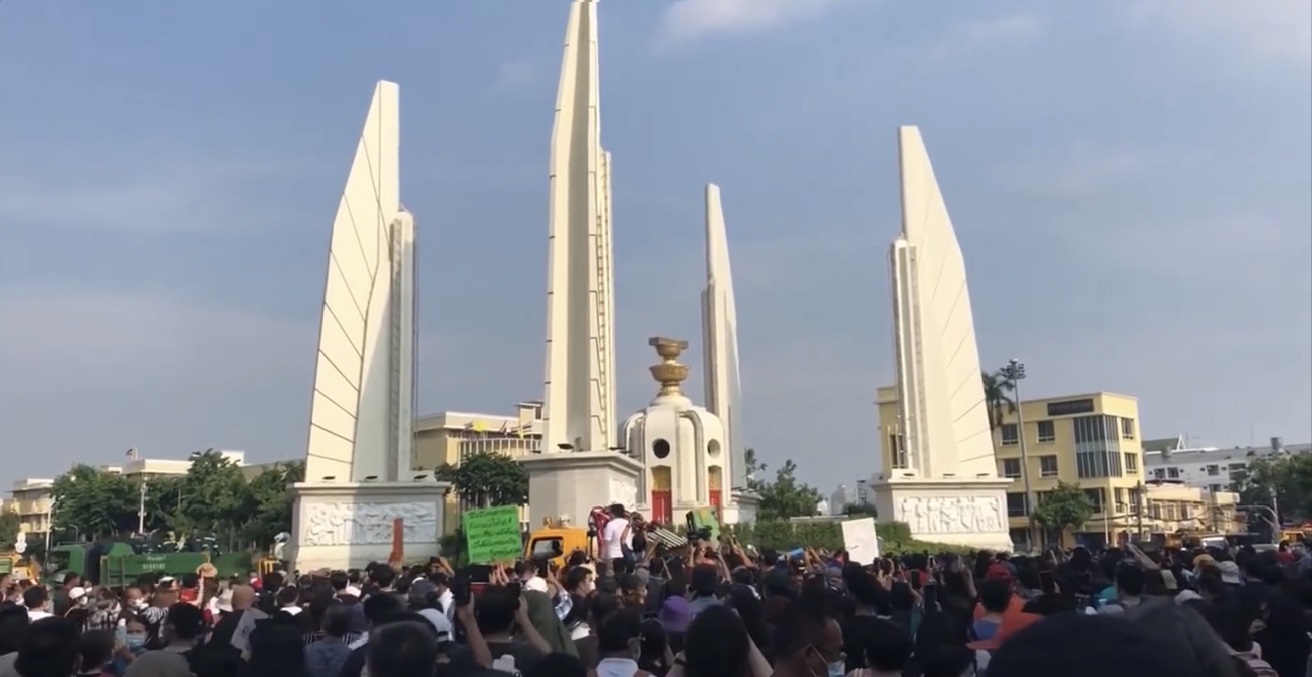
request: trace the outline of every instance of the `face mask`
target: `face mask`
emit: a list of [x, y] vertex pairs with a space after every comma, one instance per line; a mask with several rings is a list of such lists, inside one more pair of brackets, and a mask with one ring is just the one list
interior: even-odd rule
[[827, 664], [827, 673], [828, 677], [844, 677], [846, 674], [845, 665], [845, 661], [839, 661]]
[[137, 652], [144, 648], [146, 641], [146, 637], [143, 635], [126, 635], [125, 643], [128, 649], [134, 652]]

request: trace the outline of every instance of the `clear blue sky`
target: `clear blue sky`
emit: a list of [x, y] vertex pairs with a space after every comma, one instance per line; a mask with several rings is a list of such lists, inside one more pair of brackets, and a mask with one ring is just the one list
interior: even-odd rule
[[[1312, 13], [1306, 0], [921, 3], [867, 0], [606, 0], [601, 7], [604, 141], [614, 153], [620, 407], [635, 410], [654, 394], [646, 336], [664, 334], [699, 340], [702, 183], [723, 185], [739, 307], [747, 437], [768, 463], [797, 458], [803, 477], [825, 489], [869, 475], [875, 465], [873, 391], [892, 380], [886, 246], [898, 229], [895, 126], [920, 124], [966, 253], [983, 362], [1024, 359], [1033, 396], [1107, 390], [1138, 395], [1145, 435], [1188, 434], [1200, 443], [1226, 445], [1283, 434], [1290, 442], [1312, 440], [1312, 195]], [[57, 475], [75, 461], [113, 462], [133, 445], [148, 457], [179, 457], [195, 447], [245, 449], [257, 461], [303, 454], [327, 234], [374, 80], [401, 83], [404, 197], [421, 230], [421, 408], [499, 412], [542, 393], [547, 152], [567, 4], [564, 0], [233, 2], [10, 0], [0, 8], [0, 447], [5, 455], [4, 478]]]

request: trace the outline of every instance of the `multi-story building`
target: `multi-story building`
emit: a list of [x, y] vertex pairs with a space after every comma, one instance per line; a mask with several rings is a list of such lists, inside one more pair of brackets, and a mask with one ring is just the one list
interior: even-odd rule
[[1144, 441], [1145, 466], [1149, 479], [1178, 481], [1190, 486], [1215, 491], [1237, 491], [1239, 482], [1246, 472], [1249, 464], [1254, 460], [1287, 454], [1312, 454], [1312, 444], [1285, 445], [1281, 437], [1271, 438], [1269, 445], [1264, 447], [1253, 446], [1228, 448], [1206, 447], [1190, 447], [1183, 437]]
[[1131, 515], [1134, 519], [1134, 526], [1128, 531], [1151, 533], [1200, 532], [1219, 533], [1244, 533], [1248, 531], [1246, 521], [1240, 517], [1238, 509], [1239, 497], [1237, 493], [1225, 491], [1213, 491], [1176, 482], [1149, 479], [1145, 481], [1143, 489], [1144, 503], [1142, 512], [1143, 520], [1139, 519], [1138, 506], [1131, 505]]
[[[435, 470], [443, 465], [458, 466], [463, 459], [472, 453], [483, 452], [502, 453], [514, 459], [540, 451], [542, 431], [542, 402], [521, 402], [512, 416], [457, 412], [443, 412], [419, 417], [414, 424], [415, 441], [411, 463], [414, 470]], [[447, 495], [444, 529], [451, 534], [459, 524], [463, 506], [457, 496], [452, 493]]]
[[[1136, 398], [1104, 392], [1087, 394], [1029, 400], [1014, 407], [1003, 407], [1001, 422], [993, 432], [999, 476], [1015, 480], [1007, 494], [1012, 540], [1019, 548], [1031, 545], [1030, 506], [1025, 493], [1025, 474], [1027, 469], [1030, 490], [1039, 502], [1061, 482], [1078, 485], [1088, 494], [1095, 507], [1095, 514], [1073, 538], [1093, 546], [1111, 542], [1118, 531], [1132, 527], [1129, 511], [1134, 491], [1142, 480], [1143, 459], [1139, 438], [1139, 416]], [[882, 468], [897, 467], [896, 459], [906, 452], [900, 425], [896, 389], [891, 387], [878, 389]], [[1028, 469], [1021, 463], [1022, 439], [1028, 460]], [[1058, 535], [1048, 534], [1045, 543]]]
[[10, 491], [11, 496], [6, 502], [5, 508], [7, 512], [16, 513], [19, 519], [19, 530], [24, 533], [43, 534], [50, 528], [51, 512], [51, 499], [50, 490], [53, 483], [53, 479], [42, 479], [31, 478], [14, 481]]

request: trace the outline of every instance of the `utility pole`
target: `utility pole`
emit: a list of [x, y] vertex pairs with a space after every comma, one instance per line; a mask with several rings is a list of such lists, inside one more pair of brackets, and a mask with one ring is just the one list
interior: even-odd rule
[[1023, 413], [1022, 400], [1018, 382], [1026, 378], [1025, 365], [1017, 359], [1011, 359], [1008, 364], [1000, 370], [1001, 374], [1011, 386], [1015, 397], [1017, 420], [1017, 434], [1020, 448], [1021, 464], [1021, 475], [1023, 482], [1027, 522], [1027, 535], [1031, 549], [1039, 545], [1033, 521], [1032, 513], [1036, 506], [1031, 488], [1030, 473]]
[[138, 527], [138, 534], [145, 534], [144, 527], [146, 514], [145, 503], [146, 505], [147, 485], [144, 477], [139, 486], [139, 507], [138, 516], [139, 520]]
[[1139, 481], [1136, 487], [1136, 504], [1137, 522], [1138, 538], [1141, 542], [1145, 540], [1144, 521], [1144, 513], [1146, 501], [1145, 498], [1145, 486], [1143, 482]]

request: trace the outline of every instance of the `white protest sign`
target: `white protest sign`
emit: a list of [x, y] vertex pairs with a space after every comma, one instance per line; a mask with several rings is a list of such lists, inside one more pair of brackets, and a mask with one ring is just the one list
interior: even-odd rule
[[257, 609], [250, 608], [244, 611], [231, 639], [231, 645], [239, 651], [244, 653], [249, 651], [250, 637], [256, 628], [256, 621], [266, 619], [268, 615]]
[[27, 547], [27, 544], [25, 532], [19, 531], [16, 537], [13, 548], [16, 554], [22, 555], [25, 551]]
[[865, 565], [873, 564], [880, 556], [878, 539], [875, 529], [875, 522], [873, 518], [866, 518], [842, 521], [841, 528], [844, 546], [849, 556], [849, 561]]

